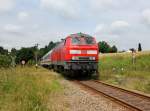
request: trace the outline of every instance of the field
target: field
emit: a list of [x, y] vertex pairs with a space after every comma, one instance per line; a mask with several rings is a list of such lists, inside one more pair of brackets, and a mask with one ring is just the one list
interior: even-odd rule
[[146, 93], [150, 93], [150, 52], [146, 52], [148, 51], [139, 53], [141, 52], [136, 53], [136, 57], [135, 62], [133, 65], [132, 58], [132, 54], [130, 53], [106, 54], [101, 54], [100, 57], [99, 69], [100, 71], [100, 80], [104, 81], [111, 84], [118, 85], [125, 88], [130, 89], [141, 91]]
[[[6, 69], [2, 68], [0, 70], [0, 111], [51, 111], [56, 110], [54, 111], [59, 111], [59, 109], [66, 110], [67, 107], [70, 107], [62, 100], [64, 100], [63, 95], [64, 97], [64, 86], [61, 85], [59, 81], [62, 79], [60, 76], [56, 76], [56, 73], [55, 73], [43, 68], [38, 68], [36, 71], [35, 67], [23, 67], [17, 66], [19, 67]], [[136, 53], [136, 60], [134, 65], [132, 62], [132, 55], [131, 53], [111, 54], [100, 54], [99, 71], [100, 69], [100, 80], [111, 84], [118, 85], [125, 88], [130, 89], [138, 90], [150, 94], [150, 52], [144, 52], [140, 53]]]
[[[33, 67], [26, 67], [22, 68], [20, 67], [16, 67], [18, 68], [10, 69], [0, 69], [0, 111], [48, 111], [55, 110], [55, 111], [59, 110], [60, 107], [63, 106], [62, 96], [63, 92], [63, 86], [59, 83], [59, 79], [61, 79], [61, 78], [54, 75], [48, 70], [41, 68], [37, 69], [37, 70]], [[63, 109], [64, 107], [60, 108]]]

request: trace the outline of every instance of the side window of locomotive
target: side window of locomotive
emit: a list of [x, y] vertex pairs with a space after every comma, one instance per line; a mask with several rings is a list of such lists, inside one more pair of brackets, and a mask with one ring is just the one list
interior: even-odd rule
[[66, 38], [63, 42], [64, 47], [66, 44]]

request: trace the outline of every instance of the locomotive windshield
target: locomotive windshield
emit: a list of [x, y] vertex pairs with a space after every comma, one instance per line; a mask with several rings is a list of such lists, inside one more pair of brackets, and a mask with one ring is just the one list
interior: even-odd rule
[[96, 44], [95, 40], [91, 37], [73, 37], [72, 40], [72, 44], [77, 45], [89, 45]]

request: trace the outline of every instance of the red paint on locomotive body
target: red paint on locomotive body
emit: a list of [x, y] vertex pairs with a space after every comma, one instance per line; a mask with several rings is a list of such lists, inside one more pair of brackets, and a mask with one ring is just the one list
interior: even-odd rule
[[[72, 44], [71, 41], [72, 38], [70, 37], [68, 40], [70, 44], [68, 44], [67, 51], [66, 60], [71, 60], [73, 56], [74, 57], [77, 57], [75, 56], [79, 57], [78, 56], [83, 57], [95, 57], [95, 59], [98, 63], [98, 44], [97, 46], [96, 41], [95, 44], [89, 45], [86, 44], [82, 45], [77, 45], [79, 44], [76, 45]], [[69, 52], [70, 50], [74, 50], [81, 51], [81, 53], [77, 53], [79, 52], [71, 54]], [[87, 51], [97, 51], [96, 53], [92, 54], [88, 54]], [[95, 40], [93, 37], [94, 42]]]
[[95, 38], [85, 34], [81, 33], [76, 33], [78, 34], [74, 34], [70, 35], [67, 37], [56, 46], [49, 54], [49, 58], [51, 58], [51, 65], [54, 67], [59, 67], [57, 66], [64, 68], [62, 69], [73, 70], [82, 70], [97, 71], [98, 67], [98, 44], [96, 42]]

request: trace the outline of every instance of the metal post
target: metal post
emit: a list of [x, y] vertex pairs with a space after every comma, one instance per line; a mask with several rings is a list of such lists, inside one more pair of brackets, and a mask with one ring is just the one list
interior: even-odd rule
[[37, 44], [39, 43], [35, 44], [36, 52], [35, 50], [35, 55], [36, 65], [35, 65], [37, 69], [38, 65], [38, 48], [39, 44]]
[[16, 65], [16, 61], [15, 63], [16, 56], [11, 56], [12, 63], [11, 61], [12, 68], [13, 67], [17, 66]]
[[136, 71], [136, 51], [132, 51], [132, 61], [133, 67]]

